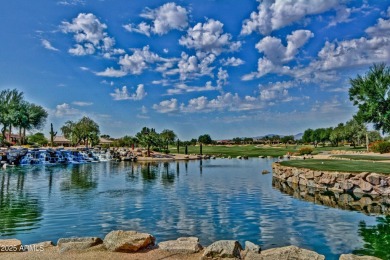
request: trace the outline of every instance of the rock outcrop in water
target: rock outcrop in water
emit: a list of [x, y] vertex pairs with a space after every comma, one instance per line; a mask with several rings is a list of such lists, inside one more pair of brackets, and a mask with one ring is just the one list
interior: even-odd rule
[[313, 170], [309, 169], [284, 166], [278, 163], [273, 163], [273, 177], [292, 183], [302, 185], [319, 189], [330, 190], [338, 192], [351, 192], [355, 194], [387, 195], [390, 195], [390, 177], [387, 175], [383, 175], [376, 173], [365, 172], [359, 173], [336, 172]]

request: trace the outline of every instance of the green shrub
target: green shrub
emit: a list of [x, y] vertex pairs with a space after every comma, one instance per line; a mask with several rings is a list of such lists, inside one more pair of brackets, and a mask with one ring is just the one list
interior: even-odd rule
[[165, 154], [169, 154], [170, 152], [170, 150], [166, 149], [163, 151]]
[[370, 151], [383, 154], [384, 153], [390, 153], [390, 142], [384, 141], [378, 141], [374, 142], [369, 145], [369, 149]]
[[313, 148], [309, 147], [303, 147], [301, 148], [300, 148], [298, 152], [300, 155], [304, 155], [311, 154], [313, 152]]

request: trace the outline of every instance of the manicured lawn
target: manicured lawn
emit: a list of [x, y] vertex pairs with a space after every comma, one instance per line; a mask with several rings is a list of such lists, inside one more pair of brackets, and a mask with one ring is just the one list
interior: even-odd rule
[[[269, 156], [276, 157], [285, 155], [288, 152], [297, 152], [301, 147], [308, 146], [306, 145], [301, 146], [293, 145], [288, 145], [287, 148], [283, 145], [266, 146], [246, 145], [235, 145], [229, 146], [219, 145], [213, 146], [203, 145], [203, 154], [216, 155], [221, 155], [225, 157], [232, 156], [232, 157], [241, 156], [257, 157], [260, 156]], [[348, 150], [355, 151], [364, 150], [364, 148], [359, 148], [355, 149], [352, 147], [338, 146], [340, 147], [319, 147], [315, 148], [313, 154], [317, 154], [323, 151], [340, 150]], [[188, 154], [199, 154], [200, 152], [199, 146], [188, 146]], [[171, 146], [169, 150], [173, 153], [177, 153], [177, 146]], [[185, 147], [180, 147], [180, 153], [185, 153]]]
[[372, 161], [373, 162], [361, 161], [352, 161], [330, 160], [324, 160], [312, 159], [310, 160], [295, 160], [285, 161], [281, 162], [281, 165], [302, 168], [306, 168], [314, 170], [334, 171], [351, 172], [370, 172], [383, 173], [390, 174], [390, 163], [386, 163], [382, 162], [383, 163]]
[[381, 161], [390, 160], [390, 157], [386, 156], [382, 156], [368, 155], [335, 155], [331, 157], [339, 158], [343, 158], [353, 160], [362, 160], [377, 161]]

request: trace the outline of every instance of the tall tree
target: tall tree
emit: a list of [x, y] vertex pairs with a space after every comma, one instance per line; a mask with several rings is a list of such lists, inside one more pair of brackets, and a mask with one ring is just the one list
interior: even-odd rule
[[350, 80], [351, 87], [349, 90], [349, 96], [354, 105], [359, 107], [358, 116], [362, 118], [365, 122], [372, 123], [376, 130], [382, 130], [383, 133], [390, 133], [390, 68], [384, 64], [376, 64], [370, 68], [367, 74], [363, 76], [359, 75], [355, 78]]
[[0, 122], [2, 125], [1, 131], [4, 138], [6, 135], [6, 130], [10, 133], [7, 141], [10, 141], [10, 135], [12, 131], [12, 125], [15, 125], [17, 122], [17, 117], [18, 111], [20, 104], [23, 100], [23, 92], [19, 92], [19, 91], [15, 89], [11, 90], [7, 89], [0, 92]]
[[136, 134], [136, 136], [139, 142], [142, 146], [147, 148], [147, 156], [150, 157], [150, 149], [152, 146], [156, 146], [158, 142], [158, 136], [154, 128], [143, 127], [141, 131]]
[[100, 130], [98, 124], [88, 117], [84, 117], [77, 122], [67, 121], [61, 128], [62, 133], [66, 138], [70, 140], [73, 145], [79, 144], [82, 142], [88, 147], [89, 142], [92, 146], [98, 143], [99, 139]]
[[211, 144], [212, 142], [212, 140], [209, 134], [205, 134], [200, 136], [199, 136], [198, 140], [200, 143], [207, 144]]
[[176, 135], [173, 130], [165, 129], [160, 133], [160, 137], [162, 140], [163, 144], [167, 145], [166, 146], [166, 150], [169, 150], [168, 145], [174, 143], [175, 139], [176, 139]]

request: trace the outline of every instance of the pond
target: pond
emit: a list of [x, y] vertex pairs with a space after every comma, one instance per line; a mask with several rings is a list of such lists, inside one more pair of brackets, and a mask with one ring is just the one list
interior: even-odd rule
[[[98, 236], [102, 238], [110, 231], [119, 229], [140, 231], [153, 234], [159, 242], [185, 236], [198, 236], [201, 244], [206, 246], [219, 239], [237, 239], [243, 244], [247, 240], [261, 245], [263, 249], [289, 245], [294, 245], [315, 251], [324, 255], [329, 259], [338, 259], [339, 254], [355, 252], [389, 257], [386, 247], [390, 231], [390, 218], [381, 215], [341, 209], [318, 204], [295, 197], [277, 187], [272, 186], [272, 174], [261, 174], [262, 170], [272, 170], [273, 159], [259, 159], [239, 160], [218, 159], [201, 161], [149, 163], [111, 162], [74, 165], [10, 167], [0, 172], [0, 239], [17, 238], [26, 244], [49, 240], [56, 242], [59, 238], [75, 236]], [[378, 235], [381, 231], [383, 236]]]

